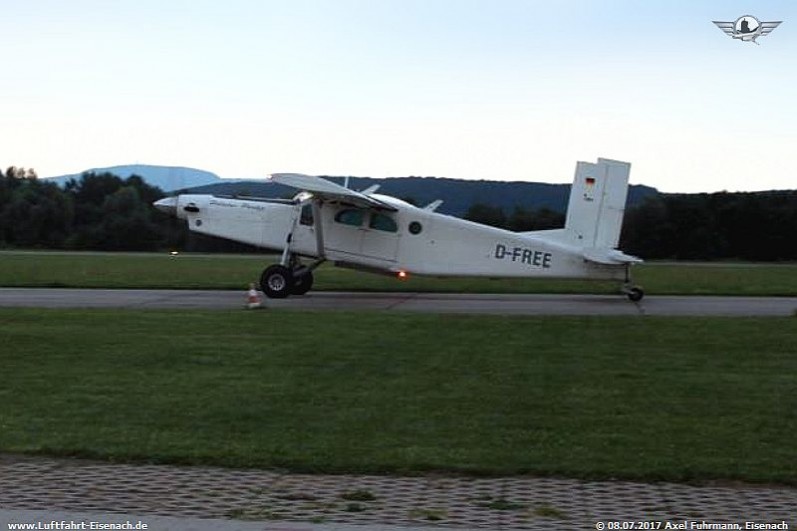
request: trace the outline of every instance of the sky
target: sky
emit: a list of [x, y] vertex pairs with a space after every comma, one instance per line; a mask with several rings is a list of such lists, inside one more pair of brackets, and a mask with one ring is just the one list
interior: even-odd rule
[[[473, 179], [570, 183], [576, 162], [604, 157], [632, 162], [631, 181], [667, 192], [747, 191], [797, 188], [797, 2], [756, 0], [641, 1], [427, 0], [56, 0], [1, 0], [0, 61], [0, 165], [34, 168], [41, 177], [75, 173], [91, 168], [136, 163], [196, 167], [230, 178], [263, 178], [274, 172], [383, 177], [415, 175]], [[784, 21], [758, 45], [732, 40], [710, 21], [732, 21], [748, 13], [763, 21]]]

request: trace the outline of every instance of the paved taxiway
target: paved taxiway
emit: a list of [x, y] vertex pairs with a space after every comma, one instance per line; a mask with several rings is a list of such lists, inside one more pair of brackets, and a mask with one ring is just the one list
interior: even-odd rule
[[[797, 312], [797, 297], [713, 297], [649, 296], [639, 303], [633, 303], [620, 295], [540, 295], [518, 294], [461, 294], [313, 292], [307, 295], [280, 300], [264, 299], [264, 307], [276, 309], [309, 310], [385, 310], [442, 313], [474, 313], [516, 315], [637, 315], [790, 316]], [[139, 290], [0, 288], [0, 307], [99, 308], [233, 309], [244, 307], [246, 300], [246, 291], [180, 290]]]

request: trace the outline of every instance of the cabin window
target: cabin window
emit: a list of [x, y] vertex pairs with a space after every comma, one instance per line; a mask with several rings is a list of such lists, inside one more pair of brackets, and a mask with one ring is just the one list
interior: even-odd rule
[[387, 232], [398, 232], [398, 227], [395, 221], [390, 217], [386, 215], [378, 213], [372, 213], [369, 224], [369, 228]]
[[414, 221], [409, 224], [409, 232], [414, 235], [420, 234], [423, 228], [421, 224], [422, 223], [416, 222], [418, 221]]
[[364, 220], [364, 211], [357, 209], [347, 209], [339, 212], [334, 218], [336, 222], [348, 225], [357, 227], [361, 226]]
[[302, 207], [300, 215], [300, 221], [299, 219], [301, 225], [307, 225], [311, 226], [314, 224], [313, 209], [311, 204], [307, 204]]

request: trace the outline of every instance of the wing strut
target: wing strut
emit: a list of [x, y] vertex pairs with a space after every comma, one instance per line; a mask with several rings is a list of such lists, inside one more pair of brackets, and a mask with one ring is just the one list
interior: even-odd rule
[[[323, 232], [323, 225], [321, 215], [321, 208], [323, 203], [323, 199], [307, 193], [303, 193], [296, 198], [294, 213], [291, 223], [291, 228], [287, 235], [280, 261], [280, 265], [290, 269], [295, 277], [301, 276], [312, 271], [325, 261], [326, 261]], [[308, 265], [302, 264], [299, 256], [292, 252], [293, 239], [297, 224], [301, 216], [302, 209], [310, 203], [313, 213], [313, 226], [315, 230], [316, 242], [317, 259]]]

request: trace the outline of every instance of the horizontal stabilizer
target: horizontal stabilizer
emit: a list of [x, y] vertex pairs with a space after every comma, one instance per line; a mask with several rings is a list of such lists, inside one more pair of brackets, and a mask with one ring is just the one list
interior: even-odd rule
[[279, 173], [271, 175], [271, 180], [276, 183], [292, 187], [301, 190], [311, 192], [317, 197], [328, 200], [335, 200], [347, 202], [361, 207], [395, 211], [395, 207], [359, 192], [344, 187], [320, 177], [293, 173]]
[[644, 262], [640, 258], [628, 255], [616, 249], [596, 248], [588, 248], [583, 250], [582, 255], [587, 260], [601, 264], [612, 265], [638, 263]]

